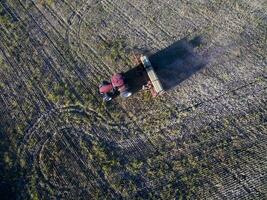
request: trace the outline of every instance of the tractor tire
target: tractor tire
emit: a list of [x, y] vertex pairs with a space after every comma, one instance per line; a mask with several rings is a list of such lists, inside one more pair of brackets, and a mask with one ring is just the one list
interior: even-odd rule
[[132, 94], [132, 93], [128, 91], [123, 91], [125, 92], [121, 92], [120, 95], [121, 96], [125, 98], [127, 98], [131, 96]]
[[103, 101], [107, 102], [112, 100], [112, 97], [108, 96], [110, 95], [104, 94], [103, 99]]

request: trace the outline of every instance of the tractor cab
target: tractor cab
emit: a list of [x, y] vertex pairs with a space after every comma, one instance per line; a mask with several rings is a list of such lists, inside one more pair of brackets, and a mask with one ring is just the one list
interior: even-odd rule
[[128, 86], [125, 81], [125, 78], [122, 73], [117, 73], [111, 77], [111, 82], [105, 81], [103, 81], [101, 85], [99, 87], [99, 93], [103, 95], [103, 99], [104, 101], [108, 101], [112, 100], [115, 96], [119, 95], [126, 98], [132, 95], [132, 93], [128, 91]]

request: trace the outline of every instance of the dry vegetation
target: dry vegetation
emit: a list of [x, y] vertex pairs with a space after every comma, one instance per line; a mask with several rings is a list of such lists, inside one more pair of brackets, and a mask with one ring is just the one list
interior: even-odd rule
[[[267, 188], [266, 131], [266, 85], [267, 3], [263, 0], [178, 0], [39, 0], [1, 0], [0, 5], [0, 188], [1, 197], [9, 199], [204, 199], [266, 199]], [[179, 84], [163, 96], [153, 99], [148, 92], [140, 92], [125, 100], [117, 98], [110, 104], [104, 104], [97, 93], [100, 80], [108, 78], [115, 72], [126, 71], [135, 66], [130, 56], [138, 49], [153, 54], [184, 38], [188, 40], [201, 36], [203, 43], [193, 50], [204, 62], [206, 66], [184, 79], [182, 74], [178, 76]], [[194, 64], [193, 60], [180, 62], [184, 70]]]

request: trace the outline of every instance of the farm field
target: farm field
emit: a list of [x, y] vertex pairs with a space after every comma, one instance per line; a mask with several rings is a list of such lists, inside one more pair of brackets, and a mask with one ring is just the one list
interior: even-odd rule
[[[267, 108], [266, 103], [267, 89], [266, 71], [267, 61], [267, 1], [261, 0], [89, 0], [0, 0], [0, 196], [4, 199], [190, 199], [267, 199]], [[98, 91], [98, 87], [102, 80], [109, 80], [114, 73], [122, 72], [129, 73], [137, 67], [133, 53], [143, 53], [148, 55], [166, 91], [163, 95], [153, 98], [149, 91], [136, 90], [130, 98], [117, 97], [110, 102], [104, 102]]]

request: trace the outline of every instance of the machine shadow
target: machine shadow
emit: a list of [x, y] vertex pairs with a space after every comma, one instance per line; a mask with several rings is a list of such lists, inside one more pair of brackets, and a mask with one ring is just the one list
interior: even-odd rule
[[[148, 57], [165, 91], [170, 90], [174, 88], [180, 83], [185, 80], [198, 71], [203, 68], [206, 64], [204, 60], [201, 56], [194, 52], [194, 48], [202, 44], [202, 41], [200, 37], [196, 37], [193, 39], [188, 41], [187, 39], [182, 39], [176, 42], [164, 49], [159, 51], [154, 54], [150, 55], [148, 53]], [[140, 64], [124, 73], [125, 79], [126, 80], [131, 92], [134, 94], [141, 90], [144, 85], [146, 85], [149, 80], [149, 78], [142, 64]]]
[[131, 91], [133, 95], [134, 94], [141, 90], [142, 90], [143, 86], [146, 85], [149, 79], [147, 74], [142, 64], [140, 64], [138, 65], [124, 73], [125, 80], [127, 80], [127, 83], [129, 87], [130, 93]]
[[201, 56], [194, 52], [194, 49], [202, 44], [202, 41], [200, 37], [196, 37], [189, 41], [186, 39], [182, 39], [174, 43], [168, 47], [148, 57], [165, 91], [170, 90], [174, 88], [179, 84], [204, 67], [205, 67], [206, 63]]

